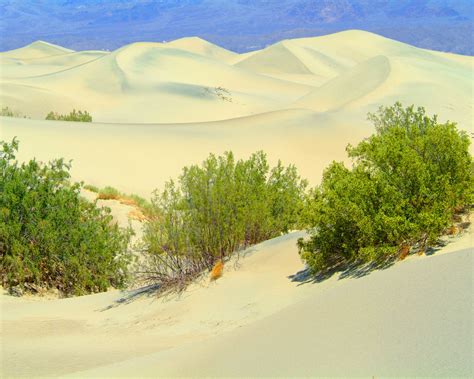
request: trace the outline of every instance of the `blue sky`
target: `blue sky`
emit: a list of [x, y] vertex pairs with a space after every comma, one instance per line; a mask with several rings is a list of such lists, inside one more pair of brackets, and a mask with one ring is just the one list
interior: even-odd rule
[[246, 51], [262, 47], [285, 38], [320, 35], [352, 28], [368, 30], [421, 47], [473, 55], [474, 45], [472, 38], [474, 1], [468, 0], [236, 0], [26, 0], [0, 0], [0, 49], [4, 50], [18, 47], [40, 39], [75, 49], [115, 49], [125, 44], [137, 41], [160, 41], [196, 35], [233, 50]]

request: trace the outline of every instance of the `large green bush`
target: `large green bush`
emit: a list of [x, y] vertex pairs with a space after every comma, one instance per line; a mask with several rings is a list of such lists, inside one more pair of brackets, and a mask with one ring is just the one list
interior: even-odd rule
[[92, 122], [92, 116], [86, 111], [80, 111], [82, 110], [77, 111], [74, 109], [73, 111], [68, 114], [62, 115], [52, 111], [48, 113], [45, 119], [48, 120], [71, 121], [80, 122]]
[[376, 133], [355, 147], [348, 146], [347, 150], [354, 163], [351, 170], [334, 161], [325, 171], [321, 185], [313, 190], [304, 213], [307, 221], [312, 226], [310, 239], [299, 241], [300, 254], [309, 267], [315, 272], [353, 261], [378, 261], [397, 254], [401, 249], [416, 245], [421, 250], [436, 242], [437, 238], [452, 221], [454, 213], [472, 202], [472, 177], [470, 170], [472, 159], [468, 151], [470, 141], [466, 133], [459, 131], [453, 122], [438, 123], [436, 116], [428, 117], [423, 108], [416, 109], [412, 106], [405, 109], [398, 102], [393, 107], [380, 108], [378, 114], [370, 114], [369, 118], [375, 125]]
[[299, 226], [299, 217], [303, 201], [306, 182], [300, 179], [294, 166], [285, 167], [280, 163], [270, 170], [264, 153], [260, 152], [252, 155], [248, 160], [235, 161], [231, 152], [219, 157], [211, 155], [202, 164], [184, 168], [178, 184], [169, 181], [162, 193], [155, 192], [150, 220], [145, 226], [144, 235], [144, 248], [146, 252], [147, 262], [144, 276], [146, 280], [159, 283], [165, 288], [170, 285], [183, 285], [202, 271], [210, 268], [219, 260], [223, 260], [234, 252], [249, 245], [277, 236]]
[[60, 160], [56, 160], [45, 165], [33, 160], [20, 165], [14, 158], [19, 145], [14, 139], [12, 143], [2, 143], [0, 154], [0, 276], [1, 284], [7, 288], [18, 286], [28, 290], [40, 287], [44, 289], [56, 288], [66, 295], [76, 295], [104, 291], [110, 286], [119, 287], [123, 286], [127, 279], [130, 256], [127, 250], [130, 232], [121, 229], [112, 222], [112, 218], [107, 210], [97, 208], [95, 204], [88, 202], [80, 196], [80, 185], [69, 183], [69, 165]]

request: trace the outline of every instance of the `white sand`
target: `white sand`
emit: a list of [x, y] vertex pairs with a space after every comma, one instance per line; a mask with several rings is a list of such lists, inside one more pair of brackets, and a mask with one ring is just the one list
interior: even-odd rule
[[[365, 119], [366, 113], [399, 100], [406, 104], [423, 105], [442, 120], [455, 120], [463, 130], [472, 131], [473, 58], [422, 50], [366, 32], [350, 31], [322, 37], [283, 41], [260, 51], [239, 55], [194, 37], [165, 43], [136, 43], [111, 52], [75, 52], [41, 42], [0, 55], [0, 103], [34, 119], [0, 118], [0, 140], [20, 139], [19, 159], [49, 160], [58, 157], [73, 159], [73, 178], [101, 187], [111, 185], [124, 192], [132, 192], [147, 196], [171, 177], [178, 176], [183, 166], [201, 162], [209, 154], [232, 150], [240, 159], [259, 149], [266, 151], [272, 165], [279, 159], [296, 165], [300, 173], [315, 185], [331, 160], [344, 160], [346, 143], [355, 143], [374, 132]], [[238, 270], [227, 267], [223, 278], [210, 285], [205, 279], [178, 298], [161, 299], [142, 297], [114, 307], [124, 295], [116, 291], [66, 300], [18, 299], [0, 294], [2, 355], [0, 376], [48, 376], [52, 375], [127, 376], [225, 375], [229, 376], [360, 375], [472, 375], [470, 356], [472, 352], [472, 255], [458, 250], [472, 248], [472, 234], [467, 234], [431, 257], [415, 257], [360, 279], [332, 279], [298, 286], [288, 278], [303, 268], [294, 244], [301, 233], [294, 233], [253, 248]], [[66, 113], [74, 108], [88, 110], [96, 121], [92, 124], [41, 121], [50, 110]], [[126, 223], [127, 208], [109, 201], [118, 222]]]

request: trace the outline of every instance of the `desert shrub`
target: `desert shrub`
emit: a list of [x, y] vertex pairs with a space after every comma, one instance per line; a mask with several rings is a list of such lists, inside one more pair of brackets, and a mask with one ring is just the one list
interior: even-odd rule
[[472, 177], [470, 170], [472, 159], [468, 151], [470, 141], [466, 133], [459, 131], [453, 122], [438, 123], [436, 116], [428, 117], [423, 108], [416, 109], [412, 106], [405, 109], [397, 102], [393, 107], [380, 108], [377, 114], [369, 114], [369, 118], [375, 125], [376, 133], [355, 147], [347, 146], [348, 156], [354, 160], [351, 170], [334, 161], [325, 171], [321, 185], [312, 191], [304, 213], [307, 222], [312, 226], [310, 239], [299, 241], [300, 253], [303, 259], [314, 272], [354, 261], [367, 262], [383, 260], [405, 252], [409, 246], [417, 245], [421, 250], [434, 243], [445, 228], [450, 225], [455, 211], [463, 208], [472, 201]]
[[123, 193], [116, 189], [110, 186], [108, 186], [93, 192], [98, 193], [97, 199], [106, 200], [116, 200], [123, 204], [135, 207], [139, 210], [143, 217], [146, 218], [151, 211], [152, 206], [150, 202], [142, 197], [135, 194], [127, 194]]
[[99, 188], [96, 186], [88, 184], [85, 184], [83, 188], [92, 192], [97, 193], [99, 192]]
[[2, 109], [0, 111], [0, 116], [7, 117], [26, 118], [28, 117], [24, 115], [21, 112], [12, 110], [8, 106], [6, 107], [2, 107]]
[[116, 189], [110, 186], [106, 186], [98, 191], [98, 199], [107, 200], [118, 200], [120, 197], [120, 192]]
[[42, 164], [34, 160], [20, 164], [14, 159], [19, 143], [14, 139], [12, 143], [2, 143], [0, 154], [0, 276], [1, 284], [7, 288], [19, 286], [25, 289], [41, 288], [46, 289], [56, 288], [66, 295], [76, 295], [104, 291], [110, 286], [121, 287], [126, 283], [130, 256], [127, 250], [130, 232], [122, 229], [112, 222], [110, 211], [97, 207], [80, 196], [81, 185], [69, 182], [69, 166], [61, 159], [53, 161], [48, 164]]
[[82, 122], [92, 122], [92, 116], [86, 111], [80, 111], [82, 110], [77, 111], [74, 109], [73, 111], [68, 114], [64, 115], [62, 115], [52, 111], [48, 113], [45, 119], [48, 120], [71, 121]]
[[167, 183], [163, 192], [155, 192], [149, 219], [144, 228], [144, 250], [147, 258], [146, 266], [142, 273], [145, 281], [158, 283], [164, 288], [176, 286], [183, 287], [205, 269], [211, 269], [218, 260], [223, 261], [234, 252], [242, 248], [279, 235], [299, 226], [299, 214], [302, 207], [306, 182], [300, 179], [294, 166], [284, 167], [280, 162], [271, 170], [263, 152], [254, 153], [248, 160], [235, 161], [232, 152], [219, 157], [211, 155], [199, 166], [195, 165], [184, 168], [177, 184], [172, 181]]

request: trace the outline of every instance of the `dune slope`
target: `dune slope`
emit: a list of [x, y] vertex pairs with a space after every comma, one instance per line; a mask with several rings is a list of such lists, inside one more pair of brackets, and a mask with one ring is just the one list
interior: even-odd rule
[[74, 52], [72, 50], [56, 45], [43, 41], [36, 41], [24, 47], [17, 49], [5, 52], [0, 52], [0, 57], [14, 58], [19, 59], [30, 59], [46, 57], [68, 53]]
[[470, 334], [472, 301], [471, 280], [473, 260], [469, 245], [472, 234], [466, 234], [432, 256], [412, 257], [389, 268], [360, 278], [335, 276], [318, 283], [292, 281], [292, 277], [303, 268], [296, 251], [296, 240], [305, 233], [297, 232], [259, 244], [245, 251], [240, 258], [226, 265], [223, 278], [211, 283], [205, 277], [181, 295], [159, 299], [145, 292], [112, 292], [63, 300], [19, 299], [0, 294], [2, 313], [2, 376], [37, 376], [70, 375], [78, 377], [152, 376], [156, 377], [195, 376], [305, 376], [323, 375], [400, 376], [468, 375], [472, 372]]
[[[72, 108], [88, 110], [97, 122], [134, 123], [173, 123], [215, 121], [298, 107], [320, 112], [344, 108], [358, 109], [361, 113], [373, 108], [374, 104], [385, 104], [399, 100], [405, 103], [416, 103], [436, 110], [442, 117], [456, 115], [465, 128], [472, 125], [472, 58], [427, 51], [366, 32], [353, 30], [325, 36], [281, 41], [262, 50], [240, 55], [221, 48], [199, 38], [185, 38], [165, 43], [136, 43], [125, 46], [109, 54], [100, 52], [73, 52], [41, 41], [20, 49], [0, 54], [0, 104], [15, 109], [33, 118], [40, 118], [51, 110], [67, 113]], [[38, 108], [37, 91], [48, 92], [41, 104], [46, 109], [40, 112]], [[188, 111], [177, 112], [177, 108]]]
[[250, 376], [267, 377], [374, 376], [420, 377], [473, 376], [472, 349], [472, 282], [473, 258], [471, 248], [453, 253], [427, 260], [412, 261], [400, 264], [384, 272], [377, 272], [367, 277], [343, 282], [280, 311], [275, 314], [223, 336], [93, 370], [74, 374], [84, 376], [132, 376], [139, 372], [141, 376], [183, 377], [198, 375], [208, 377], [245, 377]]

